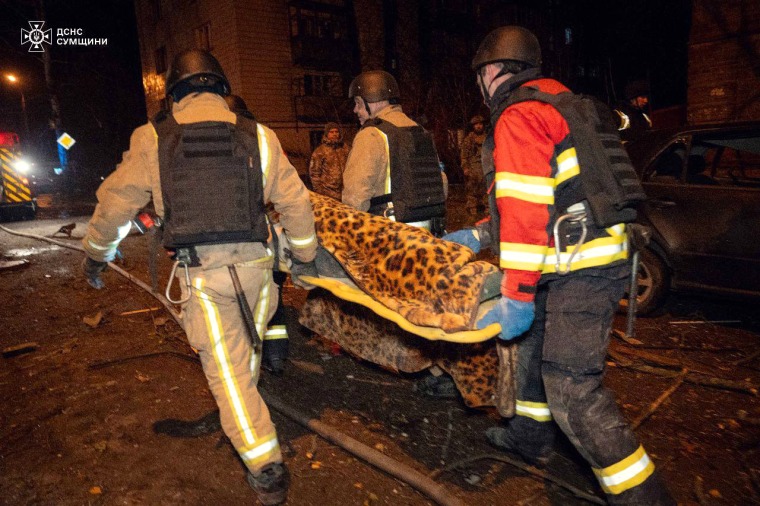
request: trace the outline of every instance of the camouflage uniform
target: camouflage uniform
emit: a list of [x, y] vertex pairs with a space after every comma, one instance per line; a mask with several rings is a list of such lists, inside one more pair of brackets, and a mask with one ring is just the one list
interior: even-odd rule
[[350, 146], [343, 142], [342, 135], [337, 142], [332, 142], [327, 138], [330, 130], [339, 127], [334, 123], [327, 123], [321, 143], [312, 154], [309, 166], [309, 174], [314, 192], [333, 198], [340, 202], [343, 188], [343, 174], [350, 149]]

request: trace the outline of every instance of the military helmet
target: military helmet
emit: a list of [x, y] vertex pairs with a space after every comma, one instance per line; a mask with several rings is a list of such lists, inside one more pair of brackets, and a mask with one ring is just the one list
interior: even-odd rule
[[534, 34], [525, 28], [517, 26], [504, 26], [491, 31], [482, 41], [472, 61], [472, 69], [477, 70], [486, 64], [509, 60], [526, 63], [532, 67], [539, 67], [541, 63], [541, 50], [538, 40]]
[[230, 111], [235, 113], [239, 113], [248, 112], [248, 107], [244, 100], [240, 96], [231, 94], [224, 97]]
[[474, 125], [478, 123], [485, 123], [484, 117], [480, 115], [476, 115], [472, 117], [470, 121], [470, 125]]
[[636, 98], [640, 96], [649, 96], [650, 93], [649, 84], [646, 80], [639, 80], [628, 83], [625, 87], [624, 90], [624, 96], [626, 100], [630, 100]]
[[363, 72], [354, 79], [350, 84], [348, 94], [349, 98], [361, 97], [368, 103], [384, 101], [398, 100], [400, 96], [399, 88], [395, 78], [390, 73], [380, 70]]
[[230, 93], [230, 85], [219, 62], [209, 52], [196, 49], [180, 52], [174, 59], [167, 73], [166, 84], [166, 96], [170, 95], [180, 83], [186, 83], [193, 87], [208, 88], [213, 92], [219, 91], [220, 95], [225, 96]]

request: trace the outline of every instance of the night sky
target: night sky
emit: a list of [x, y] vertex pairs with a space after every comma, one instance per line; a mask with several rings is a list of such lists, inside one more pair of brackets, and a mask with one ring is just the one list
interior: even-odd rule
[[[63, 127], [79, 142], [70, 152], [80, 175], [95, 180], [111, 171], [127, 147], [131, 131], [146, 120], [142, 88], [133, 0], [57, 0], [46, 2], [46, 28], [63, 28], [82, 28], [86, 37], [108, 38], [108, 46], [80, 47], [45, 46], [53, 58], [53, 75], [61, 102]], [[633, 79], [648, 78], [652, 84], [652, 106], [658, 108], [684, 104], [686, 97], [686, 59], [691, 0], [635, 0], [623, 1], [579, 0], [571, 3], [576, 22], [581, 23], [584, 40], [583, 49], [608, 62], [617, 93], [621, 93], [625, 83]], [[18, 73], [22, 80], [31, 133], [25, 149], [43, 163], [52, 166], [55, 160], [54, 135], [46, 125], [51, 111], [46, 91], [42, 61], [20, 45], [20, 29], [29, 27], [28, 20], [38, 20], [34, 1], [1, 1], [0, 34], [0, 129], [24, 132], [19, 90], [10, 86], [3, 76], [9, 72]]]

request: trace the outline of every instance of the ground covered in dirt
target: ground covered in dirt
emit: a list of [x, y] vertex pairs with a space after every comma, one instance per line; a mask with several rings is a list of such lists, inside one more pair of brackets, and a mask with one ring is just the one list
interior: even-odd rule
[[[179, 438], [153, 432], [154, 422], [167, 419], [198, 420], [216, 408], [201, 369], [179, 326], [154, 298], [114, 272], [105, 273], [106, 290], [92, 290], [80, 276], [81, 253], [33, 239], [21, 238], [0, 231], [1, 260], [27, 260], [25, 264], [0, 270], [0, 349], [7, 351], [0, 359], [0, 504], [120, 504], [256, 504], [255, 496], [244, 481], [245, 471], [221, 431], [192, 438]], [[753, 304], [673, 296], [662, 314], [637, 321], [635, 342], [614, 338], [606, 381], [678, 500], [682, 504], [750, 504], [760, 502], [760, 404], [758, 400], [760, 319]], [[601, 494], [592, 475], [572, 448], [561, 441], [542, 477], [498, 459], [505, 456], [489, 447], [483, 436], [484, 429], [500, 421], [495, 411], [467, 409], [461, 401], [425, 398], [413, 390], [418, 376], [392, 374], [342, 353], [296, 323], [304, 293], [287, 284], [285, 294], [291, 341], [290, 361], [282, 378], [262, 373], [261, 386], [268, 395], [443, 483], [453, 497], [468, 505], [549, 504], [564, 505], [587, 504]], [[434, 503], [415, 489], [375, 469], [276, 411], [272, 413], [292, 478], [289, 505], [425, 505]], [[69, 217], [67, 208], [51, 207], [37, 221], [3, 224], [11, 229], [44, 236], [54, 235], [64, 224], [76, 223], [71, 235], [56, 234], [63, 243], [78, 245], [87, 217]], [[133, 234], [123, 242], [124, 269], [149, 284], [146, 237]], [[169, 263], [161, 258], [159, 287], [164, 288]], [[453, 228], [470, 219], [465, 212], [452, 213]], [[626, 328], [622, 317], [615, 323], [618, 330]]]

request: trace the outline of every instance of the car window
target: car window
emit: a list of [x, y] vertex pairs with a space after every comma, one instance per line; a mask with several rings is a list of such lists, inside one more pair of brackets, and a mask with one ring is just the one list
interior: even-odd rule
[[760, 135], [738, 137], [734, 135], [729, 137], [718, 137], [698, 138], [694, 139], [688, 160], [687, 181], [696, 184], [717, 184], [723, 186], [749, 187], [760, 188]]
[[675, 142], [669, 146], [658, 155], [647, 169], [643, 177], [644, 181], [657, 182], [675, 182], [680, 180], [684, 165], [684, 161], [686, 156], [686, 145], [682, 142]]

